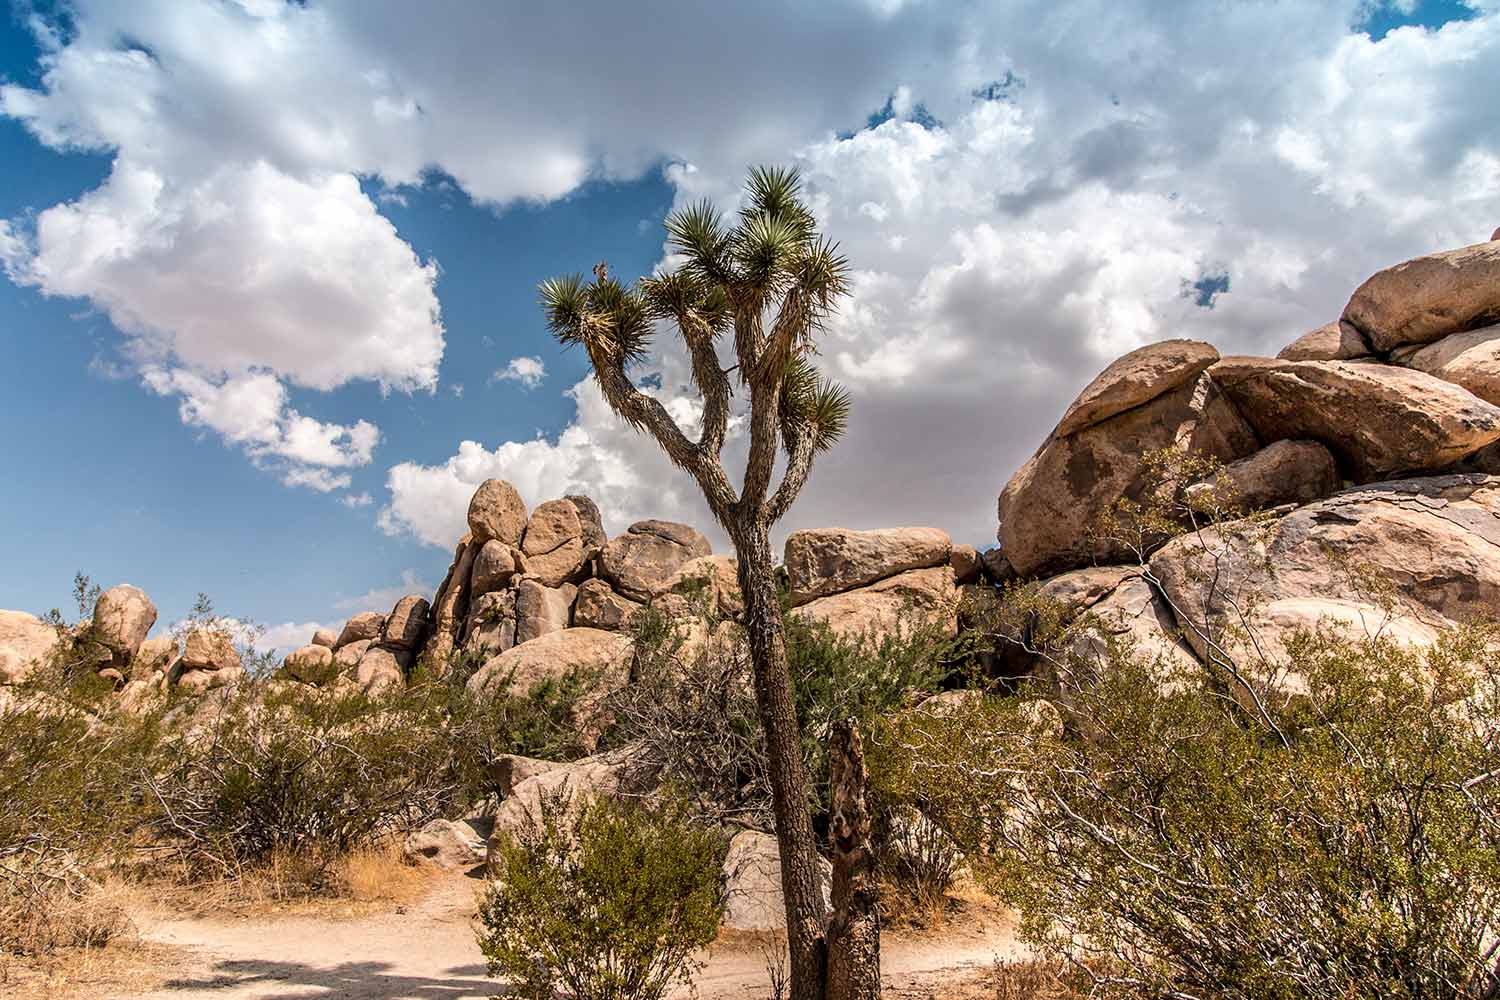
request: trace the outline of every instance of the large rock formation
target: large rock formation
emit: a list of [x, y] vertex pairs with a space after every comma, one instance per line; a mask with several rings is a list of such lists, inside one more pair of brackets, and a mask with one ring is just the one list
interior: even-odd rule
[[1065, 412], [1055, 431], [1060, 438], [1070, 435], [1151, 400], [1173, 389], [1192, 381], [1219, 358], [1219, 352], [1209, 344], [1188, 340], [1167, 340], [1142, 347], [1123, 356], [1112, 363], [1083, 390]]
[[814, 599], [864, 586], [905, 571], [939, 566], [948, 563], [952, 550], [952, 542], [946, 532], [932, 528], [897, 528], [862, 531], [831, 528], [793, 532], [786, 540], [784, 554], [790, 596], [794, 604], [804, 604]]
[[634, 600], [644, 601], [664, 592], [676, 571], [689, 560], [712, 554], [712, 547], [704, 535], [687, 525], [659, 520], [646, 520], [631, 525], [625, 534], [610, 540], [601, 553], [601, 574], [617, 591]]
[[1377, 352], [1387, 352], [1407, 344], [1424, 344], [1455, 334], [1500, 322], [1500, 240], [1416, 258], [1375, 274], [1355, 291], [1341, 317], [1357, 329]]
[[1258, 449], [1256, 435], [1206, 371], [1188, 383], [1172, 388], [1143, 404], [1064, 437], [1054, 433], [1006, 485], [999, 499], [999, 539], [1006, 559], [1020, 576], [1053, 573], [1099, 561], [1117, 561], [1125, 554], [1117, 544], [1090, 535], [1097, 518], [1122, 498], [1138, 499], [1147, 486], [1143, 466], [1144, 452], [1175, 446], [1230, 463]]
[[538, 506], [532, 514], [523, 537], [521, 549], [526, 558], [528, 570], [546, 587], [557, 587], [577, 576], [583, 567], [586, 551], [583, 529], [575, 504], [567, 499], [549, 501]]
[[516, 489], [504, 480], [490, 479], [482, 483], [471, 499], [467, 516], [471, 537], [480, 544], [495, 539], [512, 546], [519, 546], [527, 524], [528, 517], [525, 505]]
[[952, 569], [945, 562], [942, 566], [906, 571], [864, 587], [816, 599], [795, 609], [792, 613], [798, 617], [826, 622], [835, 634], [849, 638], [886, 633], [904, 624], [910, 626], [926, 623], [936, 623], [950, 633], [957, 632], [958, 593]]
[[157, 609], [145, 592], [130, 584], [120, 584], [101, 593], [96, 603], [93, 614], [93, 638], [111, 651], [114, 666], [118, 668], [127, 665], [136, 654], [157, 619]]
[[1460, 387], [1427, 374], [1399, 367], [1352, 362], [1290, 362], [1259, 358], [1227, 358], [1209, 371], [1264, 443], [1288, 439], [1310, 439], [1326, 444], [1355, 481], [1368, 482], [1406, 472], [1441, 469], [1500, 438], [1500, 410]]
[[0, 684], [15, 684], [24, 681], [59, 648], [60, 640], [57, 629], [32, 615], [19, 611], [0, 610]]

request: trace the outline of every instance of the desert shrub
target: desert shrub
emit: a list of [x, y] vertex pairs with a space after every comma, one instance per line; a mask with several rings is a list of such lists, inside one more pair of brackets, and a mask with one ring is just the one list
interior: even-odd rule
[[284, 851], [312, 859], [310, 877], [319, 877], [339, 857], [386, 834], [414, 827], [441, 813], [454, 792], [450, 773], [443, 767], [444, 735], [437, 719], [419, 704], [353, 695], [293, 691], [261, 698], [245, 695], [228, 705], [211, 724], [183, 739], [170, 766], [147, 781], [159, 812], [158, 831], [181, 846], [181, 856], [195, 876], [231, 877]]
[[639, 805], [604, 799], [573, 803], [560, 796], [543, 799], [539, 815], [515, 835], [500, 840], [496, 877], [481, 903], [479, 943], [492, 975], [509, 977], [517, 993], [535, 1000], [550, 1000], [559, 993], [575, 1000], [659, 1000], [673, 985], [689, 983], [696, 966], [691, 955], [714, 939], [726, 897], [722, 869], [726, 845], [720, 833], [692, 820], [680, 805], [651, 811]]
[[1495, 943], [1500, 932], [1500, 674], [1491, 627], [1454, 629], [1426, 651], [1320, 626], [1286, 641], [1288, 673], [1300, 678], [1298, 689], [1265, 699], [1263, 712], [1250, 712], [1210, 683], [1162, 683], [1162, 665], [1112, 642], [1089, 682], [1070, 691], [1070, 717], [1085, 724], [1063, 727], [1030, 689], [948, 719], [911, 714], [892, 721], [876, 740], [886, 775], [896, 774], [964, 848], [981, 880], [1023, 913], [1022, 933], [1051, 957], [1091, 968], [1095, 995], [1126, 997], [1208, 996], [1238, 998], [1494, 997], [1500, 990]]
[[[705, 818], [771, 830], [770, 790], [765, 749], [756, 707], [748, 645], [739, 636], [723, 641], [687, 644], [682, 629], [654, 609], [646, 609], [635, 621], [636, 660], [632, 684], [612, 697], [608, 706], [615, 719], [614, 744], [632, 743], [640, 759], [650, 762]], [[839, 637], [824, 623], [789, 617], [784, 624], [805, 756], [818, 798], [815, 815], [827, 815], [827, 739], [834, 721], [852, 717], [863, 725], [909, 701], [916, 692], [934, 691], [950, 669], [944, 657], [952, 642], [939, 628], [905, 616], [888, 634], [861, 638]]]
[[58, 697], [28, 690], [0, 709], [0, 843], [0, 951], [31, 954], [71, 945], [102, 943], [125, 926], [117, 909], [101, 903], [98, 884], [101, 867], [124, 856], [150, 813], [139, 794], [141, 775], [153, 769], [159, 750], [159, 731], [152, 720], [93, 717]]

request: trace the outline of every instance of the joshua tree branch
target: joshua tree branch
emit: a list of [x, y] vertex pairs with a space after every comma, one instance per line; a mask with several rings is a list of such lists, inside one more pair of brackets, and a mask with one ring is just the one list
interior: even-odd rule
[[691, 355], [693, 378], [704, 401], [703, 428], [697, 447], [707, 457], [719, 459], [727, 432], [731, 390], [728, 374], [720, 365], [714, 346], [711, 332], [688, 317], [682, 317], [678, 321]]
[[800, 493], [809, 478], [815, 454], [815, 435], [809, 427], [795, 420], [783, 417], [781, 428], [787, 455], [787, 462], [781, 483], [772, 497], [767, 510], [768, 524], [774, 524], [785, 514]]

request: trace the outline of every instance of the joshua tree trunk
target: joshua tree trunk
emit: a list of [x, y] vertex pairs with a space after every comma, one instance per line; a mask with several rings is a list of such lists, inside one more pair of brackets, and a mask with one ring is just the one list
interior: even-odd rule
[[872, 849], [870, 843], [871, 819], [866, 796], [866, 771], [861, 737], [853, 718], [835, 724], [830, 745], [831, 822], [830, 827], [833, 855], [832, 917], [827, 932], [828, 962], [826, 1000], [878, 1000], [880, 993], [880, 925]]
[[751, 653], [758, 709], [767, 744], [769, 772], [781, 865], [781, 878], [786, 910], [792, 1000], [819, 1000], [824, 994], [827, 952], [825, 941], [826, 914], [820, 883], [819, 860], [809, 807], [809, 783], [801, 744], [767, 528], [754, 524], [734, 533], [740, 584], [745, 603], [745, 621]]

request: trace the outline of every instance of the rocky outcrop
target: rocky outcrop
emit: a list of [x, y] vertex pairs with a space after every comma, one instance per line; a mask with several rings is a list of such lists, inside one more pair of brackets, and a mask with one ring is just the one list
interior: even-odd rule
[[474, 599], [506, 588], [516, 574], [518, 565], [515, 551], [508, 545], [498, 540], [493, 539], [483, 543], [474, 561], [471, 573], [471, 588]]
[[412, 653], [373, 644], [362, 655], [355, 670], [354, 681], [369, 694], [374, 695], [402, 686], [405, 682], [405, 677], [412, 660]]
[[577, 577], [583, 567], [586, 551], [578, 508], [568, 499], [544, 502], [533, 511], [520, 546], [527, 562], [527, 571], [546, 587], [557, 587]]
[[1070, 435], [1144, 403], [1196, 379], [1198, 375], [1219, 359], [1219, 352], [1209, 344], [1190, 340], [1168, 340], [1147, 345], [1125, 355], [1113, 362], [1083, 390], [1065, 412], [1055, 431], [1060, 438]]
[[283, 662], [283, 669], [291, 678], [310, 684], [324, 684], [332, 681], [337, 671], [334, 651], [326, 646], [310, 644], [299, 648], [286, 656]]
[[57, 629], [32, 615], [19, 611], [0, 610], [0, 684], [14, 684], [23, 682], [58, 649], [61, 640]]
[[94, 607], [92, 637], [112, 652], [112, 665], [117, 668], [126, 667], [135, 655], [157, 619], [157, 608], [143, 590], [128, 584], [119, 584], [101, 593]]
[[548, 586], [536, 579], [524, 579], [516, 591], [516, 615], [515, 640], [518, 645], [569, 627], [571, 611], [577, 588], [570, 583], [554, 587]]
[[604, 529], [599, 508], [589, 496], [570, 494], [563, 498], [574, 505], [580, 522], [585, 546], [590, 553], [597, 553], [607, 542], [607, 536]]
[[[726, 886], [726, 904], [720, 927], [727, 930], [756, 933], [785, 931], [786, 913], [781, 884], [781, 864], [776, 838], [771, 834], [745, 829], [731, 839], [723, 867]], [[819, 857], [820, 878], [826, 906], [830, 906], [832, 868], [827, 861]]]
[[496, 479], [488, 479], [480, 485], [471, 499], [467, 517], [471, 537], [481, 545], [494, 538], [510, 546], [519, 546], [528, 521], [527, 509], [519, 494], [510, 483]]
[[1245, 458], [1229, 464], [1215, 479], [1214, 486], [1224, 485], [1236, 504], [1245, 510], [1257, 510], [1289, 503], [1305, 504], [1329, 495], [1341, 487], [1342, 483], [1334, 458], [1328, 449], [1315, 441], [1282, 440], [1274, 443]]
[[888, 632], [902, 624], [934, 623], [951, 633], [957, 632], [958, 595], [951, 568], [945, 564], [941, 566], [904, 572], [867, 586], [814, 600], [791, 612], [798, 617], [825, 622], [836, 635], [851, 638]]
[[1357, 329], [1377, 352], [1388, 352], [1404, 345], [1429, 343], [1450, 335], [1500, 323], [1500, 240], [1417, 258], [1379, 272], [1355, 290], [1341, 317]]
[[237, 683], [244, 675], [240, 655], [234, 644], [232, 635], [225, 629], [213, 626], [200, 626], [188, 631], [184, 642], [183, 651], [166, 678], [168, 682], [190, 692], [197, 693]]
[[493, 656], [516, 645], [516, 616], [517, 592], [512, 589], [502, 591], [486, 593], [476, 598], [471, 605], [468, 620], [465, 625], [464, 650]]
[[509, 693], [524, 694], [541, 681], [559, 680], [573, 672], [585, 673], [598, 679], [601, 687], [617, 688], [628, 679], [631, 641], [628, 636], [596, 629], [576, 627], [549, 633], [529, 642], [518, 645], [490, 659], [468, 681], [468, 691], [478, 696], [490, 697]]
[[1421, 348], [1405, 357], [1401, 363], [1409, 367], [1462, 387], [1486, 402], [1500, 405], [1500, 324], [1449, 336]]
[[[432, 663], [446, 663], [450, 655], [462, 640], [462, 626], [466, 619], [471, 595], [470, 586], [473, 566], [480, 550], [488, 539], [478, 540], [472, 535], [465, 535], [458, 544], [453, 562], [443, 583], [439, 588], [431, 604], [432, 629], [423, 653]], [[509, 489], [509, 485], [497, 480], [488, 480], [481, 488], [481, 492], [492, 483], [499, 483]], [[471, 504], [471, 521], [474, 508]], [[492, 494], [503, 491], [490, 490]]]
[[603, 579], [593, 579], [587, 581], [579, 588], [574, 609], [574, 626], [614, 631], [630, 628], [632, 616], [645, 605], [619, 595]]
[[318, 645], [326, 647], [331, 650], [336, 648], [339, 636], [338, 633], [331, 629], [323, 628], [315, 631], [311, 641], [311, 645]]
[[687, 525], [659, 520], [648, 520], [632, 524], [626, 533], [609, 541], [601, 553], [600, 575], [619, 592], [632, 600], [645, 601], [665, 591], [667, 584], [682, 565], [690, 560], [712, 554], [711, 544], [701, 533]]
[[832, 528], [793, 532], [786, 540], [784, 554], [790, 598], [794, 604], [804, 604], [812, 600], [860, 587], [909, 570], [928, 568], [946, 564], [952, 552], [952, 542], [946, 532], [932, 528], [896, 528], [865, 531]]
[[1391, 584], [1400, 603], [1395, 618], [1441, 629], [1500, 604], [1500, 481], [1476, 474], [1389, 482], [1350, 489], [1287, 514], [1265, 530], [1243, 536], [1234, 523], [1172, 541], [1151, 557], [1150, 568], [1198, 656], [1206, 656], [1217, 641], [1219, 623], [1242, 626], [1241, 614], [1267, 617], [1261, 627], [1273, 635], [1288, 624], [1345, 608], [1335, 616], [1374, 630], [1389, 617], [1378, 609], [1378, 595], [1368, 592], [1355, 573]]
[[657, 783], [656, 771], [635, 758], [628, 748], [534, 770], [515, 783], [496, 812], [491, 839], [491, 858], [496, 838], [521, 832], [528, 824], [539, 820], [541, 803], [545, 800], [562, 800], [570, 812], [590, 798], [624, 796], [639, 797], [653, 792]]
[[1326, 445], [1356, 482], [1371, 482], [1405, 472], [1442, 469], [1500, 438], [1500, 410], [1457, 386], [1421, 372], [1391, 366], [1352, 362], [1296, 362], [1234, 357], [1219, 362], [1209, 372], [1264, 443], [1288, 439], [1311, 439]]
[[736, 557], [728, 555], [709, 555], [690, 560], [682, 565], [665, 584], [665, 592], [701, 600], [709, 613], [728, 618], [739, 617], [744, 611], [744, 602], [739, 583]]
[[419, 595], [409, 595], [399, 600], [386, 620], [381, 636], [381, 645], [398, 650], [411, 651], [419, 648], [428, 626], [429, 602]]
[[1276, 357], [1281, 360], [1300, 361], [1348, 360], [1368, 357], [1372, 354], [1370, 348], [1358, 330], [1346, 322], [1334, 321], [1309, 332], [1282, 349]]
[[486, 863], [488, 842], [494, 828], [494, 818], [476, 815], [457, 820], [434, 819], [408, 836], [403, 847], [404, 854], [409, 858], [422, 861], [442, 869], [468, 871]]
[[999, 498], [999, 538], [1006, 561], [1023, 577], [1058, 572], [1095, 562], [1119, 561], [1126, 553], [1117, 543], [1091, 535], [1096, 519], [1122, 498], [1138, 499], [1147, 485], [1143, 465], [1144, 452], [1175, 446], [1229, 463], [1258, 450], [1259, 440], [1234, 405], [1222, 393], [1207, 371], [1191, 382], [1071, 435], [1053, 434], [1006, 485]]
[[350, 643], [363, 640], [375, 640], [379, 638], [384, 628], [386, 615], [372, 611], [355, 614], [346, 622], [335, 643], [335, 650]]

